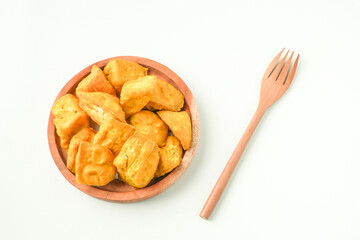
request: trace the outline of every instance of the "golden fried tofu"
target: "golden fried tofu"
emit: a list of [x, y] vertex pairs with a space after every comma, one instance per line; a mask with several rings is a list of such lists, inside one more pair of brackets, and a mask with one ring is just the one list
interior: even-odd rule
[[113, 180], [115, 176], [116, 170], [113, 164], [114, 156], [110, 150], [105, 147], [95, 144], [87, 142], [81, 142], [78, 151], [76, 158], [75, 168], [76, 180], [78, 183], [96, 186], [102, 186], [107, 184]]
[[147, 74], [147, 68], [145, 68], [138, 64], [134, 62], [128, 61], [121, 59], [115, 59], [108, 62], [104, 69], [104, 72], [107, 78], [114, 88], [119, 92], [121, 92], [122, 87], [125, 83], [129, 81], [138, 79], [140, 77], [146, 76]]
[[106, 78], [104, 73], [103, 72], [97, 65], [93, 65], [91, 71], [91, 73], [81, 81], [78, 85], [76, 89], [76, 93], [81, 92], [103, 92], [116, 96], [116, 92], [115, 90]]
[[120, 97], [120, 103], [123, 108], [125, 112], [127, 117], [135, 113], [140, 111], [150, 100], [153, 94], [156, 84], [156, 77], [152, 76], [146, 76], [136, 79], [138, 80], [129, 81], [125, 83], [122, 89]]
[[79, 106], [79, 100], [74, 96], [70, 94], [66, 94], [57, 101], [54, 104], [52, 108], [52, 112], [54, 116], [54, 124], [56, 128], [57, 133], [61, 140], [61, 145], [66, 151], [69, 147], [69, 144], [71, 139], [77, 132], [83, 128], [89, 127], [89, 119], [87, 115]]
[[184, 104], [184, 97], [182, 93], [170, 84], [162, 80], [156, 78], [156, 85], [153, 96], [152, 97], [149, 102], [146, 106], [146, 108], [153, 111], [154, 110], [163, 110], [176, 111], [180, 111]]
[[90, 117], [95, 122], [100, 125], [103, 123], [106, 118], [113, 118], [123, 122], [125, 122], [125, 114], [122, 109], [119, 103], [119, 99], [112, 95], [106, 93], [100, 92], [78, 92], [78, 96], [80, 101], [80, 106]]
[[120, 152], [115, 159], [114, 163], [121, 178], [125, 182], [134, 187], [138, 188], [142, 188], [148, 185], [153, 178], [158, 165], [160, 156], [159, 149], [156, 143], [139, 133], [135, 132], [125, 143], [122, 148]]
[[168, 133], [168, 126], [154, 113], [150, 111], [146, 110], [143, 110], [131, 116], [128, 120], [130, 124], [134, 126], [136, 131], [144, 135], [150, 139], [156, 142], [159, 147], [162, 147], [165, 143]]
[[95, 137], [94, 138], [94, 143], [97, 144], [104, 146], [111, 150], [115, 156], [119, 153], [122, 147], [126, 141], [130, 136], [134, 134], [135, 130], [133, 126], [130, 125], [111, 118], [109, 118], [104, 121]]
[[75, 161], [78, 150], [80, 143], [84, 141], [88, 142], [92, 142], [95, 134], [96, 133], [93, 129], [89, 128], [83, 128], [71, 138], [71, 139], [68, 151], [67, 163], [67, 167], [71, 172], [75, 173]]
[[179, 112], [165, 111], [159, 111], [157, 113], [162, 120], [166, 123], [174, 135], [176, 137], [179, 139], [184, 149], [185, 150], [189, 148], [191, 143], [191, 121], [189, 115], [184, 111]]
[[165, 147], [160, 148], [160, 159], [158, 167], [155, 173], [155, 177], [159, 177], [165, 175], [165, 174], [170, 172], [176, 167], [179, 165], [182, 159], [183, 150], [180, 142], [176, 137], [170, 136], [166, 139]]

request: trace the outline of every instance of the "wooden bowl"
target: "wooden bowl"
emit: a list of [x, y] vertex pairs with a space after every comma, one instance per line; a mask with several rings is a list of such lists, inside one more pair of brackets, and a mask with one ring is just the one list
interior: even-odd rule
[[134, 202], [144, 200], [150, 198], [159, 194], [172, 185], [185, 171], [189, 165], [194, 155], [199, 137], [199, 116], [196, 103], [191, 92], [183, 80], [171, 70], [165, 66], [152, 60], [144, 58], [131, 56], [121, 56], [107, 59], [94, 63], [81, 71], [72, 78], [60, 91], [55, 100], [56, 101], [65, 94], [70, 93], [74, 94], [78, 83], [91, 72], [91, 67], [95, 64], [102, 69], [110, 60], [118, 58], [135, 62], [147, 68], [149, 75], [155, 75], [159, 78], [171, 84], [183, 93], [185, 97], [185, 102], [183, 110], [187, 111], [190, 116], [192, 124], [192, 140], [190, 148], [184, 152], [183, 158], [179, 166], [170, 173], [160, 178], [153, 179], [147, 187], [140, 189], [136, 189], [116, 179], [105, 186], [97, 187], [80, 184], [75, 181], [75, 176], [71, 171], [67, 169], [66, 164], [67, 155], [60, 145], [60, 139], [57, 134], [53, 121], [54, 115], [50, 112], [48, 127], [48, 141], [51, 154], [56, 165], [65, 178], [74, 186], [88, 195], [104, 200], [116, 202]]

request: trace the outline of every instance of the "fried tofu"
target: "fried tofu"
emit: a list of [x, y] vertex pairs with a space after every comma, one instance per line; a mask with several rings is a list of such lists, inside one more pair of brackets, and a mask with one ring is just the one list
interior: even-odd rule
[[131, 116], [128, 120], [129, 123], [134, 126], [136, 131], [144, 135], [150, 139], [156, 142], [159, 147], [162, 147], [165, 143], [168, 133], [168, 126], [154, 113], [150, 111], [144, 110], [141, 111]]
[[90, 128], [83, 128], [71, 138], [71, 139], [68, 151], [67, 163], [67, 167], [71, 172], [75, 173], [75, 161], [78, 150], [80, 143], [84, 141], [88, 142], [92, 142], [96, 132], [92, 129]]
[[184, 111], [179, 112], [165, 111], [159, 111], [157, 113], [162, 120], [166, 123], [174, 135], [176, 137], [180, 140], [181, 144], [184, 149], [185, 150], [189, 148], [191, 143], [191, 121], [189, 115]]
[[124, 84], [129, 81], [135, 80], [139, 78], [147, 75], [147, 71], [148, 69], [134, 62], [129, 61], [121, 59], [116, 59], [109, 61], [107, 65], [105, 66], [104, 71], [105, 75], [114, 88], [119, 92], [121, 92], [121, 90]]
[[164, 81], [157, 78], [156, 79], [156, 87], [155, 87], [153, 95], [149, 102], [146, 106], [146, 108], [153, 111], [154, 110], [180, 111], [182, 108], [184, 104], [184, 97], [182, 93], [170, 84]]
[[115, 178], [116, 170], [115, 166], [113, 164], [114, 156], [110, 150], [105, 147], [95, 144], [87, 142], [81, 142], [79, 148], [76, 158], [75, 168], [76, 180], [78, 183], [90, 185], [95, 186], [102, 186], [107, 184]]
[[159, 177], [164, 175], [170, 172], [179, 165], [182, 159], [183, 151], [180, 141], [175, 137], [171, 136], [169, 136], [166, 140], [165, 146], [161, 148], [160, 149], [160, 159], [158, 167], [155, 173], [155, 177]]
[[95, 137], [94, 138], [94, 143], [106, 147], [112, 151], [115, 156], [119, 153], [122, 147], [126, 141], [130, 136], [134, 134], [135, 130], [133, 126], [130, 125], [111, 118], [109, 118], [104, 121]]
[[156, 77], [152, 76], [145, 76], [147, 77], [142, 77], [135, 80], [126, 82], [123, 87], [121, 92], [120, 99], [120, 103], [126, 114], [126, 118], [138, 112], [145, 107], [152, 97], [156, 86]]
[[79, 106], [79, 100], [74, 96], [70, 94], [66, 94], [57, 101], [54, 104], [52, 108], [52, 112], [54, 116], [54, 124], [56, 128], [56, 131], [61, 141], [61, 145], [67, 152], [71, 138], [79, 131], [83, 128], [89, 127], [89, 119], [87, 115]]
[[120, 176], [123, 181], [136, 188], [141, 188], [146, 187], [153, 178], [159, 162], [160, 156], [159, 149], [156, 143], [141, 134], [136, 132], [126, 141], [117, 157], [115, 158], [114, 163]]
[[125, 122], [125, 114], [122, 109], [119, 103], [119, 99], [112, 95], [106, 93], [100, 92], [78, 92], [78, 96], [80, 101], [80, 106], [90, 117], [93, 121], [100, 125], [108, 118], [113, 118], [123, 122]]
[[76, 89], [76, 93], [81, 92], [103, 92], [116, 96], [116, 92], [115, 90], [106, 78], [104, 73], [103, 72], [97, 65], [93, 65], [91, 71], [91, 73], [81, 81], [78, 85]]

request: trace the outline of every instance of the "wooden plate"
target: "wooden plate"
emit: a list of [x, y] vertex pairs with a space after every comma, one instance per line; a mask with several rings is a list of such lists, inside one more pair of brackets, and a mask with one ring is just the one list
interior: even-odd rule
[[159, 78], [168, 82], [181, 91], [185, 97], [185, 104], [183, 110], [187, 111], [191, 118], [192, 126], [192, 140], [190, 148], [184, 152], [184, 155], [180, 165], [171, 172], [163, 177], [153, 179], [148, 186], [142, 189], [136, 189], [116, 179], [105, 186], [97, 187], [76, 183], [74, 174], [66, 168], [66, 160], [67, 156], [65, 151], [60, 146], [60, 139], [56, 133], [55, 127], [53, 123], [54, 115], [50, 112], [48, 127], [48, 141], [51, 154], [56, 165], [65, 178], [74, 186], [88, 195], [104, 200], [116, 202], [134, 202], [144, 200], [150, 198], [159, 194], [169, 187], [182, 175], [189, 165], [194, 155], [199, 137], [199, 117], [196, 103], [191, 92], [183, 80], [171, 70], [165, 66], [152, 60], [144, 58], [131, 56], [121, 56], [107, 59], [94, 63], [81, 71], [70, 80], [61, 90], [55, 100], [56, 101], [65, 94], [70, 93], [74, 94], [76, 88], [79, 82], [90, 73], [91, 67], [95, 64], [102, 69], [110, 60], [118, 58], [135, 62], [147, 68], [149, 75], [155, 75]]

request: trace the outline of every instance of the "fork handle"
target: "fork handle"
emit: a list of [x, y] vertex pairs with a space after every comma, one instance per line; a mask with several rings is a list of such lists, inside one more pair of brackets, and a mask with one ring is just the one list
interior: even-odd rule
[[208, 219], [212, 213], [224, 190], [240, 158], [260, 121], [265, 111], [258, 107], [258, 108], [245, 131], [243, 135], [237, 145], [234, 151], [217, 181], [210, 194], [200, 213], [200, 217], [205, 218], [203, 219]]

